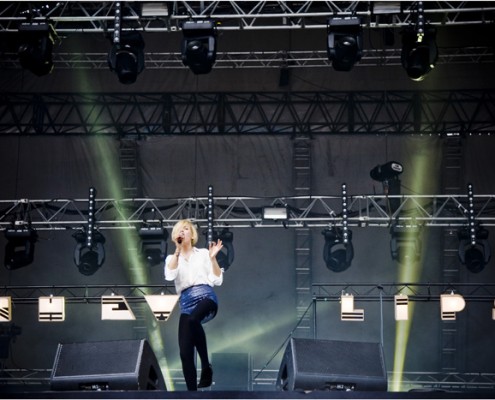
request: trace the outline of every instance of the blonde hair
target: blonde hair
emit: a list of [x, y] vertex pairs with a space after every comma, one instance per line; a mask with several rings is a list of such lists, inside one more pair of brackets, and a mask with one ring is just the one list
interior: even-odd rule
[[194, 246], [198, 241], [198, 234], [197, 229], [195, 225], [191, 220], [187, 219], [182, 219], [184, 220], [179, 220], [174, 226], [171, 233], [172, 239], [175, 242], [179, 232], [182, 228], [184, 226], [188, 226], [190, 229], [192, 234], [191, 237], [191, 244]]

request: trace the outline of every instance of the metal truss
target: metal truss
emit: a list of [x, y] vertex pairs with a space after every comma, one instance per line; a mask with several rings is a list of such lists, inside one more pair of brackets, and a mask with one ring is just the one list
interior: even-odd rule
[[[342, 201], [340, 196], [300, 196], [296, 197], [265, 198], [249, 197], [214, 197], [214, 228], [274, 228], [330, 227], [342, 225]], [[347, 222], [350, 227], [375, 227], [390, 228], [394, 223], [406, 228], [437, 227], [458, 228], [468, 226], [468, 195], [351, 195], [349, 199]], [[194, 219], [200, 228], [207, 228], [207, 211], [208, 197], [200, 198], [158, 199], [97, 199], [95, 215], [97, 228], [101, 230], [120, 229], [135, 229], [145, 224], [159, 224], [170, 230], [178, 220], [185, 218]], [[0, 231], [17, 226], [24, 227], [29, 225], [36, 230], [79, 230], [88, 223], [88, 199], [62, 199], [36, 200], [22, 199], [20, 200], [0, 200]], [[495, 195], [474, 195], [475, 222], [484, 226], [495, 226]], [[288, 206], [289, 216], [287, 220], [263, 220], [263, 208], [271, 206]], [[291, 206], [297, 203], [307, 205], [303, 207]], [[390, 203], [394, 203], [394, 209], [390, 208]]]
[[[291, 68], [302, 68], [331, 67], [331, 62], [326, 51], [316, 50], [308, 50], [306, 51], [258, 51], [242, 52], [238, 51], [222, 52], [217, 52], [214, 69]], [[453, 47], [441, 49], [436, 65], [444, 64], [479, 63], [493, 63], [495, 59], [492, 47]], [[82, 53], [74, 52], [70, 53], [58, 52], [53, 54], [53, 61], [56, 69], [108, 69], [108, 53]], [[355, 64], [356, 67], [385, 66], [392, 66], [401, 65], [401, 49], [397, 49], [363, 50], [363, 56], [359, 62]], [[182, 61], [180, 52], [157, 52], [151, 53], [145, 52], [145, 68], [150, 70], [159, 69], [186, 69]], [[18, 58], [17, 53], [5, 53], [0, 60], [0, 68], [21, 68]]]
[[117, 295], [124, 296], [129, 303], [145, 303], [144, 295], [161, 294], [175, 294], [175, 286], [172, 284], [166, 285], [131, 285], [127, 284], [105, 285], [59, 285], [37, 286], [0, 286], [0, 296], [10, 296], [15, 304], [38, 304], [38, 297], [47, 296], [64, 296], [67, 303], [76, 304], [101, 304], [101, 296]]
[[403, 294], [408, 295], [410, 301], [440, 301], [440, 295], [454, 292], [463, 296], [466, 301], [481, 302], [489, 302], [493, 304], [495, 297], [495, 284], [483, 283], [453, 283], [449, 282], [443, 283], [433, 283], [382, 283], [378, 284], [374, 283], [315, 283], [312, 285], [313, 297], [313, 302], [339, 302], [343, 293], [354, 295], [355, 299], [361, 302], [365, 302], [394, 301], [394, 296], [398, 294]]
[[412, 134], [441, 135], [486, 134], [495, 133], [495, 92], [491, 90], [459, 90], [455, 91], [381, 91], [343, 92], [187, 93], [50, 93], [42, 94], [10, 93], [0, 94], [0, 135], [111, 135], [137, 137], [141, 135], [216, 134], [371, 134]]
[[[489, 302], [493, 304], [495, 297], [495, 283], [453, 283], [449, 282], [409, 283], [396, 282], [392, 283], [313, 283], [311, 287], [313, 302], [340, 302], [343, 293], [353, 295], [358, 302], [387, 302], [394, 301], [394, 296], [398, 294], [407, 294], [410, 301], [440, 301], [440, 295], [453, 292], [462, 295], [466, 301], [475, 302]], [[54, 285], [38, 286], [34, 285], [22, 286], [0, 286], [0, 296], [10, 296], [15, 304], [38, 304], [39, 297], [46, 296], [64, 296], [67, 303], [76, 304], [101, 303], [101, 296], [117, 295], [124, 296], [129, 303], [145, 303], [144, 295], [157, 294], [175, 294], [174, 285], [128, 284], [99, 284], [97, 285]]]
[[[193, 19], [212, 19], [217, 22], [219, 30], [307, 29], [314, 28], [326, 28], [328, 17], [361, 16], [363, 26], [367, 28], [395, 28], [414, 24], [417, 6], [416, 2], [401, 2], [396, 6], [379, 2], [349, 1], [305, 1], [297, 2], [275, 1], [210, 1], [206, 2], [190, 1], [176, 1], [174, 2], [155, 2], [154, 7], [143, 6], [140, 2], [123, 2], [122, 18], [124, 29], [137, 29], [149, 32], [171, 32], [179, 30], [183, 21]], [[50, 6], [31, 13], [35, 20], [50, 19], [58, 33], [112, 32], [116, 2], [84, 2], [66, 1], [47, 4]], [[451, 26], [458, 25], [485, 24], [493, 21], [495, 8], [493, 2], [426, 1], [424, 5], [424, 13], [426, 21], [433, 25]], [[28, 5], [24, 2], [0, 2], [0, 31], [16, 31], [20, 21], [26, 20]]]

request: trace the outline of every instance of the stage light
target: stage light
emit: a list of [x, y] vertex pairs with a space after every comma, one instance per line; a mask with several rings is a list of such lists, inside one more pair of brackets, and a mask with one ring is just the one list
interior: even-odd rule
[[140, 255], [149, 267], [160, 264], [163, 264], [167, 253], [167, 246], [168, 232], [161, 226], [146, 225], [138, 229], [138, 234], [141, 239]]
[[3, 296], [1, 297], [0, 298], [0, 321], [1, 323], [6, 322], [10, 322], [12, 319], [12, 301], [10, 296]]
[[404, 321], [409, 319], [409, 315], [408, 310], [409, 299], [407, 295], [399, 294], [394, 296], [394, 300], [395, 308], [394, 306], [395, 314], [395, 320], [398, 321]]
[[331, 229], [326, 229], [321, 232], [325, 238], [325, 243], [323, 253], [323, 258], [328, 269], [335, 272], [342, 272], [349, 268], [353, 259], [354, 251], [352, 241], [352, 231], [348, 230], [347, 233], [347, 243], [344, 242], [343, 228], [334, 227]]
[[51, 295], [49, 296], [43, 296], [39, 297], [38, 302], [38, 322], [61, 322], [65, 321], [65, 297], [61, 296], [55, 296]]
[[211, 71], [216, 59], [216, 31], [214, 22], [209, 20], [204, 21], [188, 21], [184, 22], [182, 27], [183, 37], [181, 48], [182, 60], [183, 64], [189, 67], [194, 74], [206, 74]]
[[[403, 171], [403, 165], [395, 161], [390, 161], [382, 165], [377, 165], [370, 171], [370, 175], [373, 180], [381, 182], [383, 187], [384, 194], [387, 196], [396, 196], [401, 194], [401, 183], [399, 176]], [[394, 212], [400, 207], [400, 198], [387, 199], [391, 211]]]
[[370, 175], [372, 179], [380, 182], [384, 182], [393, 180], [398, 179], [398, 177], [403, 171], [403, 166], [398, 162], [394, 161], [390, 161], [382, 165], [378, 165], [370, 171]]
[[456, 320], [456, 313], [462, 311], [465, 307], [465, 300], [461, 295], [452, 293], [450, 294], [443, 294], [440, 296], [441, 314], [441, 320]]
[[328, 20], [327, 29], [327, 51], [329, 60], [332, 61], [333, 68], [337, 71], [350, 71], [356, 62], [360, 60], [362, 56], [362, 32], [359, 18], [353, 17], [339, 18], [335, 17]]
[[391, 227], [390, 231], [391, 235], [390, 247], [392, 259], [397, 261], [400, 265], [409, 262], [416, 262], [420, 260], [422, 249], [422, 243], [420, 237], [420, 226], [408, 226], [395, 223]]
[[120, 295], [116, 295], [113, 293], [109, 296], [101, 296], [101, 320], [136, 320], [135, 314], [134, 314], [125, 297]]
[[482, 271], [487, 263], [490, 261], [491, 255], [491, 249], [488, 241], [489, 231], [482, 227], [478, 227], [475, 231], [473, 239], [469, 228], [463, 228], [458, 231], [459, 244], [458, 255], [461, 262], [471, 273], [478, 273]]
[[426, 26], [424, 16], [423, 2], [417, 2], [416, 19], [416, 25], [405, 29], [401, 32], [402, 36], [402, 43], [401, 62], [409, 77], [415, 81], [422, 81], [425, 77], [435, 66], [438, 56], [438, 51], [436, 43], [436, 30], [434, 27]]
[[352, 294], [342, 293], [340, 300], [341, 302], [341, 321], [364, 321], [364, 309], [354, 309], [354, 297]]
[[52, 25], [46, 22], [25, 22], [20, 24], [18, 31], [20, 43], [17, 51], [20, 63], [22, 67], [29, 70], [37, 76], [42, 76], [51, 73], [54, 66], [52, 56], [53, 44], [58, 37]]
[[30, 265], [34, 259], [35, 243], [38, 237], [37, 232], [28, 225], [22, 221], [16, 221], [12, 227], [6, 229], [4, 233], [7, 240], [5, 248], [4, 265], [7, 269], [12, 270], [18, 269]]
[[288, 209], [285, 205], [280, 207], [264, 207], [262, 211], [263, 219], [268, 220], [283, 220], [283, 221], [288, 219]]
[[116, 73], [121, 84], [131, 84], [137, 81], [137, 76], [144, 70], [144, 49], [145, 45], [141, 35], [139, 32], [131, 31], [129, 32], [121, 32], [119, 43], [114, 43], [110, 52], [108, 60], [110, 70]]
[[212, 231], [212, 241], [215, 242], [219, 239], [222, 241], [223, 247], [217, 255], [216, 258], [219, 265], [225, 272], [230, 267], [234, 260], [233, 233], [227, 228], [225, 228], [220, 231]]
[[491, 257], [491, 251], [488, 239], [489, 231], [477, 224], [474, 207], [474, 187], [470, 182], [467, 186], [467, 198], [468, 202], [466, 210], [468, 221], [468, 226], [458, 230], [459, 246], [458, 256], [462, 264], [466, 265], [469, 271], [476, 273], [481, 272], [489, 261]]
[[81, 274], [89, 276], [92, 275], [103, 265], [105, 257], [105, 252], [104, 248], [105, 238], [101, 233], [95, 230], [92, 235], [90, 247], [87, 242], [88, 234], [83, 230], [76, 232], [73, 236], [76, 241], [76, 246], [74, 252], [74, 262]]
[[178, 301], [179, 297], [178, 295], [164, 295], [163, 293], [160, 295], [144, 295], [145, 299], [149, 306], [154, 316], [157, 321], [167, 321], [171, 314], [175, 306]]

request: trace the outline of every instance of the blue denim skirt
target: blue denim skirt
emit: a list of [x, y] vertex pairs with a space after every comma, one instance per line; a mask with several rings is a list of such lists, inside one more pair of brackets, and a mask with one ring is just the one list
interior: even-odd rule
[[[200, 285], [192, 286], [182, 291], [179, 299], [180, 309], [182, 314], [191, 314], [194, 310], [200, 301], [205, 299], [209, 299], [218, 304], [218, 300], [213, 288], [205, 284]], [[212, 312], [205, 317], [200, 323], [205, 323], [213, 319], [217, 312]]]

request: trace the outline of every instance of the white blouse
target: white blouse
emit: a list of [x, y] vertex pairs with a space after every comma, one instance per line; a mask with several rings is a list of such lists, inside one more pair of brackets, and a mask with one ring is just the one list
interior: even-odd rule
[[176, 256], [172, 254], [167, 256], [165, 260], [164, 274], [167, 281], [175, 281], [175, 286], [177, 294], [180, 295], [183, 290], [189, 287], [202, 284], [206, 284], [212, 287], [215, 286], [220, 286], [223, 282], [223, 269], [220, 276], [216, 276], [213, 271], [213, 266], [209, 256], [209, 249], [199, 249], [193, 246], [193, 251], [188, 261], [180, 255], [179, 256], [178, 265], [176, 269], [170, 269], [169, 266], [170, 261]]

